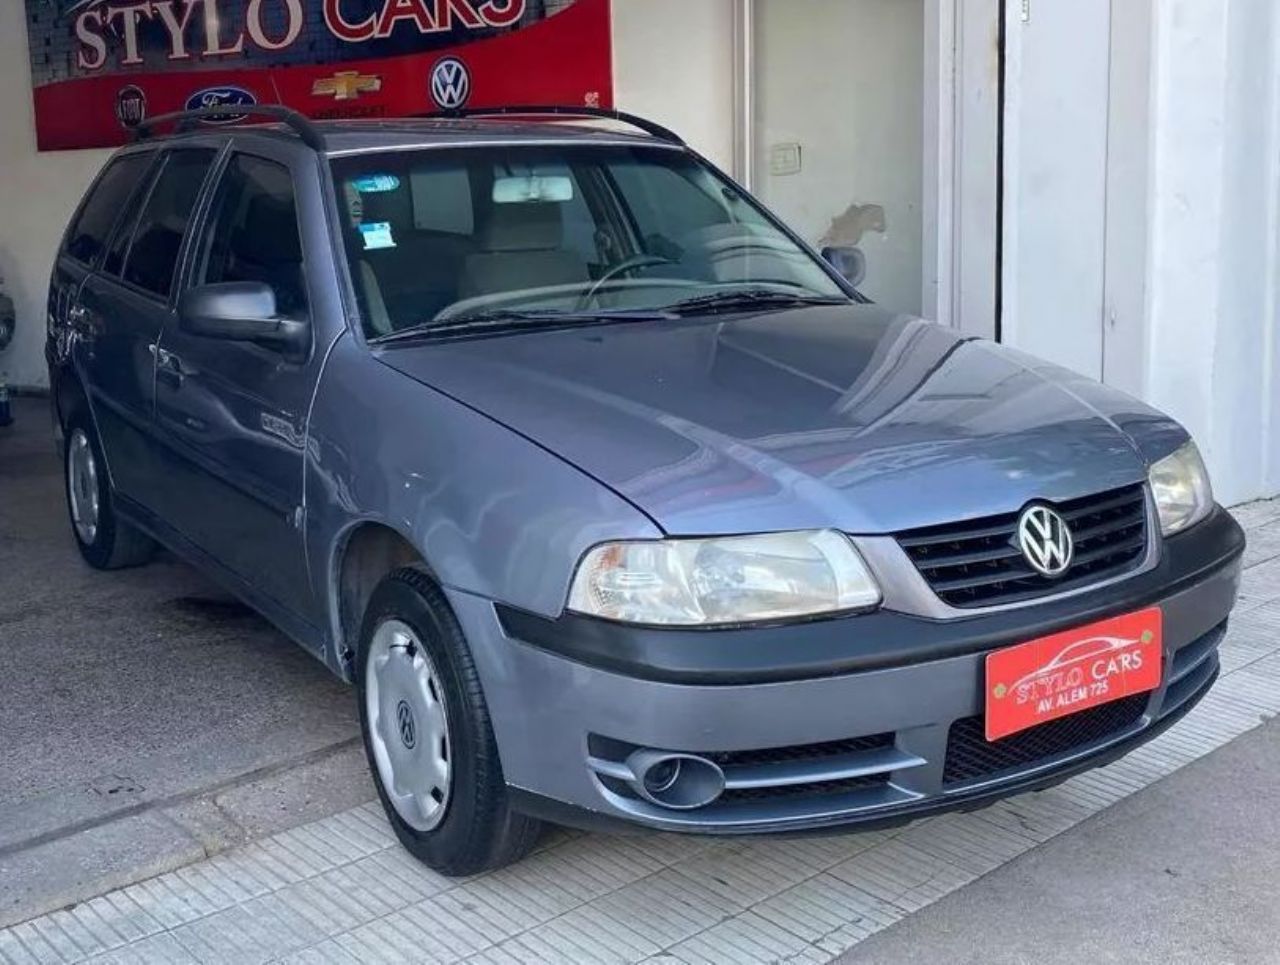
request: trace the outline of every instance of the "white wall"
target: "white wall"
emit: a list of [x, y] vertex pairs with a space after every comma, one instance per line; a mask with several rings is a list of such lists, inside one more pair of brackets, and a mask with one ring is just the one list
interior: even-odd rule
[[1150, 244], [1148, 255], [1148, 335], [1144, 363], [1146, 397], [1184, 422], [1206, 450], [1219, 498], [1228, 503], [1280, 492], [1280, 9], [1270, 0], [1224, 0], [1215, 3], [1171, 0], [1155, 4], [1153, 130]]
[[37, 153], [23, 0], [0, 0], [0, 90], [7, 92], [0, 100], [0, 271], [6, 293], [16, 301], [17, 329], [14, 342], [0, 354], [0, 376], [16, 387], [47, 386], [43, 354], [47, 284], [56, 247], [70, 215], [86, 187], [110, 152], [97, 151]]
[[[1267, 0], [1091, 0], [1061, 11], [1047, 3], [1031, 3], [1031, 23], [1020, 22], [1020, 4], [1010, 4], [1005, 186], [1004, 329], [1006, 340], [1144, 398], [1186, 424], [1206, 455], [1220, 500], [1229, 504], [1280, 493], [1280, 4]], [[1037, 54], [1035, 33], [1042, 26], [1056, 27]]]
[[732, 170], [734, 155], [734, 0], [612, 0], [615, 106], [650, 118], [673, 129], [723, 169]]

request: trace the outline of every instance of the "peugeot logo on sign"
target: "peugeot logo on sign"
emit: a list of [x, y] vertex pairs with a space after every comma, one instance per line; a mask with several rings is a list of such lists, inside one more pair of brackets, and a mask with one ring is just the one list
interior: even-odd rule
[[1024, 511], [1018, 521], [1017, 534], [1018, 545], [1027, 561], [1037, 572], [1047, 577], [1060, 577], [1070, 568], [1074, 551], [1073, 537], [1066, 521], [1054, 510], [1045, 506], [1031, 506]]
[[446, 57], [436, 62], [432, 69], [430, 77], [430, 90], [432, 98], [439, 107], [445, 110], [454, 110], [463, 107], [468, 101], [471, 90], [471, 81], [468, 69], [462, 61], [455, 57]]

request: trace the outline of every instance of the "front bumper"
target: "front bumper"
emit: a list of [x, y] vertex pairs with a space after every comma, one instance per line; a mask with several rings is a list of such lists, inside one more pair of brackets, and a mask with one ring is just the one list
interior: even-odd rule
[[[664, 830], [715, 833], [794, 831], [906, 820], [932, 811], [970, 806], [1058, 780], [1111, 759], [1154, 736], [1191, 708], [1211, 685], [1218, 671], [1217, 649], [1238, 588], [1244, 534], [1226, 512], [1218, 509], [1207, 521], [1165, 542], [1159, 566], [1097, 593], [965, 619], [939, 621], [890, 612], [789, 627], [683, 633], [631, 630], [564, 618], [552, 621], [497, 608], [487, 601], [454, 593], [452, 601], [475, 652], [505, 772], [519, 807], [559, 820], [591, 826], [623, 821]], [[1155, 604], [1164, 609], [1164, 676], [1158, 689], [1031, 729], [991, 745], [981, 737], [984, 655], [996, 648]], [[706, 755], [743, 780], [712, 804], [678, 811], [646, 801], [609, 774], [638, 748]]]

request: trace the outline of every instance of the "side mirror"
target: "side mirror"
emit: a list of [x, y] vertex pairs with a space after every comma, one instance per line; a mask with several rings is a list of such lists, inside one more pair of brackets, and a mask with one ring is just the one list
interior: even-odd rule
[[183, 293], [178, 304], [179, 325], [183, 331], [200, 336], [230, 340], [251, 341], [279, 347], [292, 353], [306, 352], [310, 329], [306, 322], [283, 318], [278, 315], [275, 293], [270, 286], [263, 282], [241, 281], [209, 284], [190, 289]]
[[822, 257], [838, 271], [852, 286], [856, 287], [862, 283], [866, 276], [866, 256], [860, 248], [853, 246], [840, 246], [836, 247], [824, 247], [821, 252]]

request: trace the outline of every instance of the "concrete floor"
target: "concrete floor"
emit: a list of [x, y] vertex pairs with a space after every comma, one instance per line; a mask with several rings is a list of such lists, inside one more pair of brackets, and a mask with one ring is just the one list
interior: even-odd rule
[[1065, 961], [1101, 963], [1228, 963], [1270, 965], [1280, 961], [1280, 786], [1280, 721], [1273, 720], [981, 879], [862, 942], [838, 960], [841, 965], [947, 962], [956, 965], [997, 965]]
[[0, 766], [0, 925], [136, 877], [140, 868], [158, 872], [261, 833], [347, 807], [370, 797], [352, 693], [322, 666], [193, 569], [164, 554], [142, 569], [97, 573], [80, 560], [66, 519], [59, 458], [53, 449], [47, 402], [23, 398], [15, 401], [15, 426], [0, 430]]

